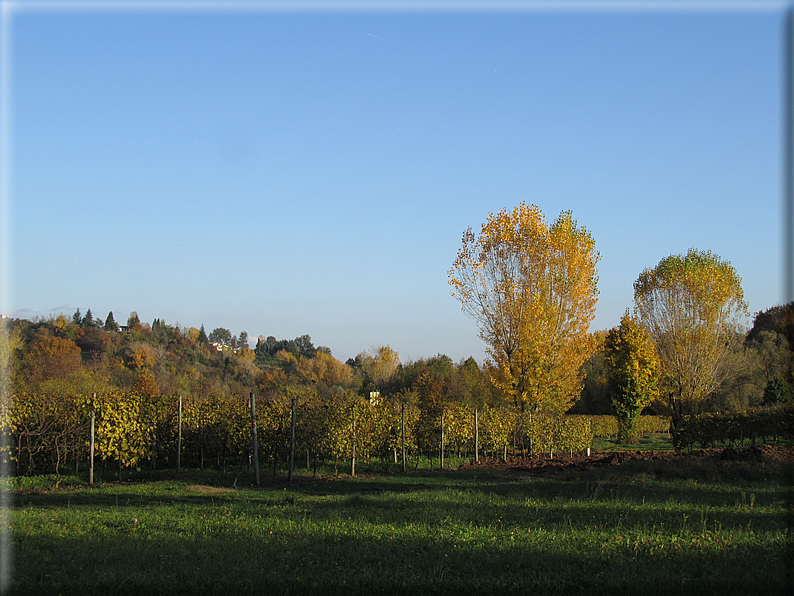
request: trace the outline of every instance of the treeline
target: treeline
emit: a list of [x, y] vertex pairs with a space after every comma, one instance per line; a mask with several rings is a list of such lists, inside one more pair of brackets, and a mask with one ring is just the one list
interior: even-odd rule
[[[700, 413], [716, 412], [729, 413], [746, 411], [751, 408], [768, 407], [792, 402], [794, 393], [794, 302], [781, 306], [776, 306], [756, 314], [751, 328], [731, 353], [725, 376], [717, 390], [706, 398], [699, 406]], [[580, 414], [611, 414], [612, 410], [609, 377], [605, 348], [607, 331], [594, 332], [599, 347], [583, 366], [585, 375], [581, 398], [569, 412]], [[662, 396], [646, 409], [646, 413], [667, 414], [668, 407]]]
[[[284, 460], [290, 434], [292, 401], [296, 401], [298, 449], [310, 460], [326, 458], [351, 462], [376, 455], [401, 456], [405, 413], [405, 447], [409, 458], [428, 457], [439, 459], [451, 451], [475, 456], [480, 449], [504, 456], [509, 449], [525, 453], [559, 453], [587, 448], [594, 434], [604, 434], [595, 419], [584, 422], [575, 414], [612, 415], [608, 374], [601, 348], [585, 364], [582, 397], [567, 414], [531, 410], [507, 396], [492, 383], [488, 371], [471, 358], [455, 363], [444, 354], [404, 364], [388, 345], [364, 352], [344, 363], [333, 357], [329, 348], [314, 346], [308, 334], [291, 340], [260, 336], [252, 349], [245, 330], [236, 335], [221, 327], [213, 330], [169, 324], [159, 319], [146, 324], [133, 312], [121, 326], [110, 312], [104, 321], [77, 310], [71, 318], [61, 316], [45, 320], [4, 319], [0, 356], [11, 364], [3, 369], [3, 387], [10, 390], [2, 421], [9, 448], [4, 457], [12, 459], [22, 474], [80, 466], [87, 458], [87, 425], [92, 411], [97, 424], [97, 455], [122, 467], [142, 464], [174, 463], [180, 399], [182, 403], [182, 453], [186, 465], [235, 465], [251, 456], [249, 394], [255, 394], [263, 459], [275, 463]], [[733, 355], [734, 361], [720, 388], [703, 403], [701, 411], [729, 413], [790, 402], [792, 393], [792, 341], [794, 337], [794, 303], [757, 314], [753, 327]], [[656, 400], [644, 413], [667, 415], [664, 400]], [[658, 418], [646, 423], [658, 430]], [[602, 344], [607, 333], [596, 333]]]

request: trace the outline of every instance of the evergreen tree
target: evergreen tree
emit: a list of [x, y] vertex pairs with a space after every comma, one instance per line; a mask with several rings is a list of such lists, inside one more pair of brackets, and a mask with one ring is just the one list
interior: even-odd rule
[[248, 337], [247, 331], [241, 331], [237, 340], [237, 346], [241, 348], [249, 348]]
[[86, 314], [83, 318], [81, 323], [83, 327], [91, 327], [95, 325], [95, 324], [91, 311], [90, 307], [86, 313]]
[[198, 339], [199, 342], [204, 344], [209, 343], [209, 340], [205, 331], [205, 329], [203, 323], [202, 323], [201, 327], [200, 327]]
[[764, 390], [763, 399], [765, 405], [773, 405], [787, 403], [790, 401], [790, 395], [789, 388], [782, 376], [778, 375], [771, 379]]
[[77, 308], [73, 316], [72, 320], [75, 325], [80, 325], [82, 321], [82, 318], [81, 313], [79, 308]]
[[104, 330], [109, 331], [118, 331], [118, 326], [114, 319], [113, 313], [114, 312], [110, 311], [104, 325]]

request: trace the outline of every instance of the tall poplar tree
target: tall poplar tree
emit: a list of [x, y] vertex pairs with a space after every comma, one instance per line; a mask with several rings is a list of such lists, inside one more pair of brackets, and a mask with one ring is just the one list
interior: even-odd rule
[[579, 227], [569, 211], [563, 211], [551, 225], [547, 224], [539, 208], [522, 203], [513, 210], [489, 215], [478, 236], [470, 228], [464, 233], [463, 244], [449, 273], [452, 294], [461, 302], [463, 310], [479, 323], [481, 337], [486, 344], [492, 381], [511, 396], [519, 406], [558, 412], [565, 412], [580, 393], [582, 384], [581, 366], [596, 347], [587, 331], [595, 315], [597, 299], [597, 264], [600, 258], [591, 235], [584, 227]]
[[737, 342], [742, 342], [745, 322], [748, 315], [740, 278], [730, 263], [707, 251], [690, 250], [684, 255], [672, 255], [662, 260], [655, 268], [644, 270], [634, 284], [634, 299], [639, 319], [656, 345], [661, 365], [663, 389], [667, 396], [671, 412], [671, 431], [674, 436], [683, 415], [700, 411], [707, 397], [715, 391], [726, 377], [727, 371], [726, 363]]

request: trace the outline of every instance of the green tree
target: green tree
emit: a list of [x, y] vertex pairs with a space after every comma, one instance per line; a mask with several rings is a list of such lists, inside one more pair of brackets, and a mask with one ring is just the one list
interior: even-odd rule
[[790, 402], [790, 394], [788, 385], [785, 381], [782, 376], [778, 375], [769, 381], [764, 391], [763, 399], [765, 405], [773, 405]]
[[700, 411], [707, 397], [718, 388], [728, 373], [726, 363], [737, 342], [741, 340], [747, 313], [740, 278], [730, 263], [707, 251], [689, 250], [686, 255], [673, 255], [662, 260], [655, 268], [644, 270], [634, 284], [634, 298], [639, 319], [656, 345], [660, 360], [663, 389], [667, 395], [671, 418], [671, 431], [675, 440], [677, 429], [684, 415]]
[[479, 235], [468, 229], [449, 274], [452, 293], [462, 304], [462, 309], [477, 321], [491, 361], [489, 369], [493, 383], [509, 394], [522, 409], [527, 405], [533, 410], [542, 409], [564, 413], [580, 394], [582, 383], [581, 366], [596, 347], [587, 331], [595, 315], [597, 299], [597, 263], [600, 258], [590, 233], [577, 225], [570, 212], [564, 210], [550, 226], [537, 206], [522, 204], [511, 212], [501, 211], [496, 215], [490, 214]]
[[240, 334], [237, 340], [237, 347], [244, 348], [248, 349], [249, 347], [248, 339], [248, 335], [247, 331], [243, 330]]
[[311, 340], [311, 337], [307, 334], [295, 338], [294, 341], [298, 351], [298, 355], [302, 356], [305, 358], [313, 358], [316, 353], [316, 350]]
[[[730, 372], [725, 377], [719, 388], [707, 398], [707, 410], [723, 412], [742, 412], [751, 407], [762, 405], [763, 394], [768, 378], [764, 373], [763, 361], [756, 341], [736, 341], [732, 351], [728, 356], [725, 363], [725, 369]], [[764, 332], [773, 335], [777, 335], [770, 332]]]
[[622, 318], [619, 326], [608, 332], [605, 345], [606, 361], [610, 370], [610, 383], [612, 404], [619, 424], [618, 441], [625, 444], [637, 442], [637, 424], [641, 412], [658, 394], [658, 382], [660, 370], [660, 362], [654, 345], [644, 328], [627, 311]]
[[755, 341], [758, 339], [757, 335], [764, 331], [772, 331], [786, 338], [789, 346], [794, 346], [794, 302], [789, 302], [788, 304], [775, 306], [755, 314], [753, 325], [748, 334], [748, 340]]
[[232, 335], [229, 329], [221, 328], [216, 328], [208, 335], [209, 342], [214, 343], [220, 343], [227, 346], [231, 346]]
[[759, 379], [759, 387], [765, 391], [772, 381], [777, 378], [784, 382], [786, 378], [793, 379], [792, 370], [794, 363], [794, 354], [786, 337], [774, 331], [768, 330], [762, 330], [754, 335], [754, 339], [747, 341], [748, 349], [752, 351], [756, 360]]
[[104, 325], [104, 331], [118, 331], [118, 325], [115, 320], [112, 311], [110, 311]]

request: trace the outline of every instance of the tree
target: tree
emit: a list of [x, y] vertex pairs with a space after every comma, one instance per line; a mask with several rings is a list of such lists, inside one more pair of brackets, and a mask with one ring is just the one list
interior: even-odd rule
[[40, 336], [32, 345], [30, 351], [26, 354], [23, 364], [28, 378], [29, 386], [34, 387], [40, 382], [45, 380], [66, 378], [68, 375], [81, 369], [82, 364], [80, 348], [72, 341], [66, 338], [46, 336]]
[[388, 384], [392, 381], [397, 373], [400, 362], [399, 354], [387, 345], [371, 349], [369, 353], [361, 353], [357, 357], [361, 364], [361, 369], [365, 375], [365, 383], [378, 391], [382, 391], [386, 389]]
[[0, 407], [4, 407], [7, 403], [8, 396], [14, 391], [13, 383], [15, 379], [15, 371], [17, 359], [17, 351], [23, 347], [22, 337], [20, 333], [17, 329], [13, 329], [8, 320], [0, 319]]
[[316, 350], [312, 343], [311, 338], [308, 334], [306, 334], [299, 337], [295, 338], [294, 342], [298, 350], [298, 354], [306, 358], [312, 358], [316, 355]]
[[788, 386], [782, 376], [776, 376], [768, 383], [764, 391], [763, 400], [765, 405], [774, 405], [782, 403], [788, 403], [790, 400], [790, 394]]
[[741, 280], [732, 266], [709, 251], [690, 249], [686, 255], [672, 255], [662, 260], [655, 268], [644, 270], [634, 284], [634, 298], [639, 319], [656, 345], [661, 365], [662, 384], [671, 410], [671, 431], [675, 440], [676, 430], [684, 415], [698, 412], [707, 397], [719, 387], [727, 373], [725, 362], [741, 338], [748, 307], [743, 299]]
[[644, 328], [626, 311], [618, 327], [613, 328], [608, 334], [605, 342], [606, 361], [610, 369], [609, 380], [612, 404], [619, 424], [618, 441], [624, 444], [637, 442], [637, 423], [642, 409], [648, 406], [658, 394], [658, 384], [660, 364], [654, 345]]
[[452, 294], [462, 303], [462, 309], [477, 321], [490, 358], [489, 371], [493, 383], [508, 393], [522, 409], [527, 405], [533, 410], [542, 409], [564, 412], [580, 393], [582, 382], [581, 366], [595, 348], [594, 342], [587, 332], [595, 314], [597, 299], [597, 263], [600, 258], [590, 233], [584, 227], [578, 227], [570, 211], [563, 211], [549, 227], [539, 207], [522, 204], [510, 212], [502, 210], [495, 216], [490, 213], [478, 237], [468, 228], [449, 275]]
[[240, 332], [237, 342], [238, 347], [247, 349], [249, 348], [248, 337], [248, 332], [244, 330]]
[[127, 325], [131, 331], [134, 327], [138, 327], [142, 328], [139, 317], [136, 311], [133, 311], [128, 318]]
[[81, 325], [82, 319], [81, 313], [79, 308], [78, 307], [73, 315], [72, 320], [72, 322], [76, 325]]
[[114, 312], [110, 311], [104, 325], [104, 331], [118, 331], [118, 326], [114, 318], [113, 313]]
[[613, 413], [609, 388], [609, 372], [604, 347], [608, 331], [600, 330], [591, 333], [597, 347], [587, 360], [583, 363], [582, 370], [584, 377], [582, 391], [579, 399], [567, 414], [586, 415], [608, 415]]
[[209, 342], [214, 343], [220, 343], [227, 346], [231, 345], [232, 334], [231, 334], [230, 330], [223, 328], [216, 328], [208, 335]]
[[766, 310], [755, 314], [753, 325], [747, 336], [747, 340], [756, 341], [760, 333], [764, 331], [773, 331], [786, 338], [788, 342], [789, 346], [794, 346], [794, 301], [784, 305], [777, 305]]
[[350, 368], [330, 355], [322, 352], [318, 351], [314, 358], [305, 358], [301, 357], [297, 362], [296, 372], [301, 381], [308, 384], [316, 383], [320, 383], [330, 388], [339, 385], [344, 385], [350, 382], [352, 375]]

